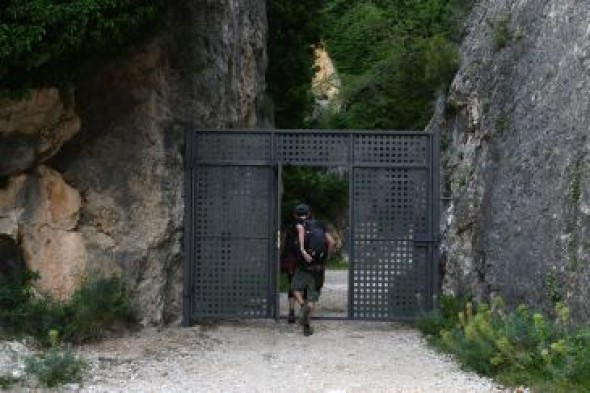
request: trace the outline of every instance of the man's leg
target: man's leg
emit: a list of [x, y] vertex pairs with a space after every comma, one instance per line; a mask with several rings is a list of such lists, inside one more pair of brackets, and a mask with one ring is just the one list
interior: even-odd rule
[[293, 293], [293, 301], [301, 306], [301, 310], [303, 311], [303, 307], [305, 303], [305, 297], [304, 293], [307, 283], [306, 272], [298, 268], [294, 271], [293, 279], [291, 285], [291, 289]]
[[305, 302], [305, 300], [303, 298], [303, 291], [301, 291], [295, 290], [294, 292], [293, 290], [294, 298], [295, 302], [299, 304], [301, 307]]
[[288, 281], [289, 285], [288, 296], [288, 305], [289, 311], [288, 318], [287, 322], [291, 324], [295, 322], [295, 317], [294, 313], [295, 303], [296, 301], [293, 289], [291, 289], [293, 278], [293, 274], [287, 274]]
[[314, 271], [313, 272], [308, 273], [308, 279], [306, 288], [308, 297], [303, 310], [303, 316], [302, 320], [303, 324], [303, 332], [305, 336], [309, 336], [313, 334], [313, 330], [311, 327], [311, 321], [312, 315], [319, 297], [320, 292], [317, 287], [316, 279]]

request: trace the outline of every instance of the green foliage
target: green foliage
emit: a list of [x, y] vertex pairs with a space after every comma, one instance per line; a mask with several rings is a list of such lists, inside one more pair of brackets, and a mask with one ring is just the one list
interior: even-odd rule
[[116, 327], [118, 323], [131, 324], [136, 321], [136, 313], [122, 284], [117, 277], [103, 278], [97, 278], [82, 285], [67, 302], [56, 301], [50, 297], [36, 298], [32, 296], [31, 283], [38, 276], [27, 272], [21, 279], [0, 285], [0, 303], [4, 306], [0, 310], [0, 316], [6, 327], [16, 334], [30, 335], [37, 338], [42, 345], [50, 345], [48, 331], [55, 330], [65, 342], [80, 343], [95, 340], [101, 337], [105, 330]]
[[326, 268], [330, 270], [345, 270], [349, 268], [350, 267], [349, 263], [346, 262], [344, 258], [343, 258], [339, 255], [331, 255], [329, 259], [327, 260], [326, 264]]
[[283, 215], [284, 221], [288, 220], [290, 215], [290, 211], [298, 202], [305, 202], [311, 206], [315, 218], [331, 222], [335, 222], [337, 218], [344, 214], [348, 206], [348, 179], [346, 175], [333, 172], [326, 168], [300, 167], [285, 167], [283, 173], [283, 184], [284, 188], [283, 203]]
[[581, 180], [583, 172], [583, 165], [581, 160], [578, 160], [572, 169], [570, 176], [570, 180], [568, 189], [568, 193], [572, 202], [575, 204], [579, 203], [581, 196]]
[[26, 318], [26, 306], [32, 299], [33, 294], [31, 284], [32, 281], [38, 279], [38, 274], [25, 270], [19, 270], [11, 279], [5, 278], [0, 278], [0, 320], [6, 326], [19, 326]]
[[539, 313], [531, 311], [523, 305], [509, 313], [505, 308], [501, 298], [496, 297], [492, 301], [492, 306], [482, 302], [475, 307], [472, 302], [465, 302], [464, 308], [455, 315], [456, 306], [460, 301], [441, 303], [441, 307], [433, 313], [427, 314], [418, 323], [418, 327], [438, 348], [454, 354], [461, 363], [477, 372], [494, 377], [504, 383], [512, 385], [525, 385], [533, 387], [535, 391], [560, 392], [581, 392], [590, 390], [590, 333], [588, 329], [577, 330], [569, 325], [569, 309], [562, 303], [557, 303], [551, 319]]
[[320, 41], [321, 15], [320, 17], [321, 3], [315, 0], [270, 0], [267, 5], [269, 26], [268, 37], [268, 54], [269, 62], [267, 72], [267, 79], [268, 91], [272, 98], [275, 106], [274, 113], [276, 126], [280, 128], [302, 128], [304, 119], [311, 111], [313, 101], [310, 89], [310, 82], [314, 73], [313, 64], [313, 53], [312, 46]]
[[512, 38], [512, 35], [509, 29], [510, 18], [505, 16], [500, 19], [496, 22], [494, 26], [492, 40], [493, 38], [493, 46], [495, 51], [498, 51], [505, 47], [509, 43]]
[[410, 2], [403, 0], [388, 1], [364, 0], [357, 2], [342, 0], [327, 0], [324, 17], [326, 21], [325, 38], [328, 50], [343, 81], [344, 110], [329, 120], [324, 126], [332, 128], [371, 129], [423, 129], [432, 115], [432, 103], [438, 91], [446, 88], [458, 65], [457, 42], [464, 13], [471, 1], [421, 0]]
[[57, 332], [53, 330], [49, 332], [49, 341], [52, 346], [48, 351], [40, 355], [30, 357], [25, 360], [25, 371], [29, 374], [34, 375], [42, 386], [47, 387], [55, 387], [61, 384], [76, 382], [81, 381], [88, 367], [87, 363], [82, 359], [76, 356], [68, 349], [63, 351], [59, 349]]
[[12, 377], [8, 376], [0, 376], [0, 389], [5, 390], [9, 388], [19, 382], [20, 380], [17, 378]]
[[287, 293], [289, 289], [289, 283], [287, 275], [283, 273], [281, 273], [279, 279], [279, 292], [282, 293]]
[[502, 135], [508, 130], [509, 126], [509, 122], [507, 116], [504, 114], [500, 114], [502, 115], [499, 115], [495, 122], [495, 128], [498, 134]]
[[466, 299], [447, 295], [443, 295], [438, 298], [438, 306], [432, 312], [423, 312], [420, 316], [416, 323], [419, 330], [427, 336], [437, 336], [442, 329], [446, 330], [451, 329], [459, 323], [459, 315], [465, 308], [467, 301]]
[[131, 1], [119, 0], [4, 0], [0, 6], [0, 85], [4, 88], [23, 88], [40, 86], [48, 84], [55, 86], [67, 85], [78, 73], [91, 66], [106, 54], [140, 39], [150, 31], [153, 31], [154, 23], [161, 14], [165, 3], [161, 0], [152, 1], [144, 0]]

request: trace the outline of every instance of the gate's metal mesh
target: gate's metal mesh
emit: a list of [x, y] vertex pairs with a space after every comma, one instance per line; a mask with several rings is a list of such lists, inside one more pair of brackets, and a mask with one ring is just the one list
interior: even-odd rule
[[195, 193], [194, 226], [195, 230], [194, 247], [195, 280], [194, 295], [194, 314], [199, 317], [215, 316], [270, 317], [270, 279], [272, 270], [270, 263], [272, 258], [270, 253], [271, 229], [269, 198], [272, 177], [267, 167], [239, 166], [202, 166], [194, 173]]
[[317, 165], [321, 164], [326, 165], [343, 165], [348, 163], [350, 159], [350, 136], [345, 134], [334, 134], [325, 132], [312, 134], [308, 133], [287, 133], [277, 135], [277, 160], [285, 165], [309, 165], [313, 164]]
[[413, 240], [417, 234], [427, 231], [425, 224], [426, 211], [421, 211], [425, 197], [421, 195], [425, 190], [422, 183], [428, 172], [408, 169], [384, 168], [358, 168], [354, 170], [353, 183], [353, 235], [352, 292], [351, 313], [354, 318], [385, 319], [414, 316], [417, 306], [417, 298], [428, 295], [420, 292], [424, 286], [419, 283], [426, 277], [426, 261], [423, 253], [418, 253]]
[[393, 132], [387, 135], [380, 134], [376, 135], [370, 133], [366, 134], [358, 133], [354, 139], [354, 151], [355, 163], [403, 164], [408, 165], [428, 165], [429, 160], [428, 147], [428, 138], [420, 135], [396, 135]]

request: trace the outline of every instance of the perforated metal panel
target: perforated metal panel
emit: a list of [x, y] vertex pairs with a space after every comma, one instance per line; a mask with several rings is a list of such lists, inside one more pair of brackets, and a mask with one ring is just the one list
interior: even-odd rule
[[199, 319], [215, 317], [276, 317], [277, 283], [276, 247], [278, 228], [278, 182], [276, 169], [279, 165], [330, 166], [346, 167], [350, 175], [350, 195], [349, 206], [350, 226], [349, 237], [351, 264], [349, 282], [349, 317], [355, 319], [390, 320], [412, 319], [420, 308], [429, 308], [437, 286], [438, 184], [438, 143], [435, 135], [421, 132], [325, 131], [274, 130], [270, 131], [233, 130], [229, 131], [191, 131], [187, 138], [187, 183], [186, 188], [184, 290], [183, 316], [185, 325]]
[[427, 275], [425, 254], [418, 251], [414, 239], [428, 237], [427, 212], [423, 204], [426, 190], [423, 186], [428, 171], [424, 170], [389, 168], [355, 168], [353, 176], [353, 235], [352, 292], [351, 313], [354, 318], [387, 320], [414, 316], [418, 305], [417, 301], [428, 297], [424, 280]]
[[327, 166], [334, 165], [345, 165], [349, 163], [351, 158], [350, 135], [346, 134], [329, 132], [315, 133], [286, 133], [277, 135], [277, 160], [284, 165], [323, 165]]
[[268, 199], [272, 178], [268, 168], [247, 166], [240, 167], [232, 166], [203, 166], [195, 174], [194, 258], [195, 263], [194, 314], [199, 317], [218, 316], [266, 317], [270, 315], [270, 251], [271, 211]]

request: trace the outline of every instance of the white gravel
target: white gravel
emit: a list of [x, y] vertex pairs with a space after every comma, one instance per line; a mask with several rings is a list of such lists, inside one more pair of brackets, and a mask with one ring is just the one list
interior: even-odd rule
[[[439, 354], [428, 348], [416, 330], [402, 324], [335, 320], [314, 320], [315, 335], [305, 338], [298, 324], [290, 325], [283, 319], [278, 323], [272, 320], [246, 320], [211, 323], [190, 327], [147, 328], [133, 334], [78, 348], [78, 353], [90, 362], [91, 368], [83, 384], [60, 387], [59, 392], [170, 392], [325, 393], [370, 393], [374, 392], [403, 393], [488, 393], [505, 391], [489, 380], [461, 370], [450, 357]], [[318, 309], [318, 315], [346, 316], [347, 273], [335, 271], [328, 274]], [[284, 294], [281, 300], [282, 313], [286, 314], [287, 300]]]
[[500, 392], [504, 391], [489, 380], [461, 370], [450, 358], [436, 353], [426, 347], [418, 332], [402, 325], [389, 323], [338, 321], [315, 321], [315, 334], [310, 337], [301, 336], [301, 326], [266, 320], [249, 320], [183, 328], [145, 329], [133, 336], [111, 340], [79, 349], [92, 362], [92, 369], [83, 386], [77, 386], [74, 390], [82, 392], [310, 392], [327, 393], [382, 392], [417, 393]]

